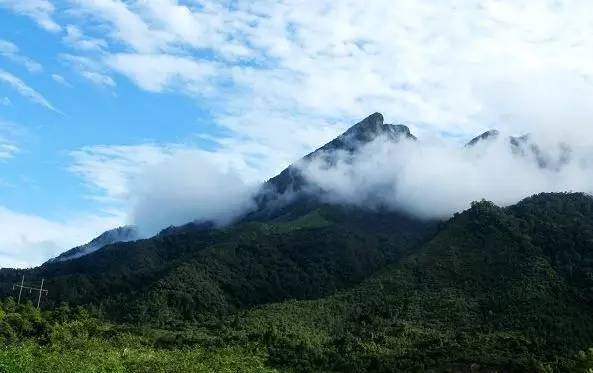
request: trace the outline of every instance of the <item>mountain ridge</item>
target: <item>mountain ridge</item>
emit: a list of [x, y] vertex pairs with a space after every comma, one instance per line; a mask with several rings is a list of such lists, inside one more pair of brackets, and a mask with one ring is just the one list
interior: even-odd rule
[[[285, 214], [304, 214], [317, 208], [325, 202], [322, 191], [303, 174], [302, 168], [312, 161], [320, 161], [324, 167], [329, 168], [333, 166], [337, 159], [346, 160], [356, 156], [356, 152], [362, 147], [379, 138], [383, 138], [395, 144], [403, 139], [416, 142], [418, 139], [411, 132], [407, 126], [401, 124], [395, 125], [385, 123], [383, 115], [377, 111], [353, 125], [337, 137], [304, 156], [264, 183], [254, 197], [255, 209], [249, 211], [234, 221], [263, 221], [276, 218]], [[560, 169], [569, 159], [569, 150], [558, 159], [553, 159], [545, 155], [537, 145], [532, 142], [529, 134], [519, 137], [509, 136], [511, 151], [518, 156], [533, 157], [540, 168]], [[213, 229], [214, 225], [208, 221], [203, 222], [195, 221], [176, 227], [172, 226], [161, 230], [160, 235], [179, 233], [185, 230]], [[491, 129], [477, 136], [466, 143], [465, 148], [473, 148], [488, 141], [496, 140], [500, 135], [499, 130]], [[51, 260], [62, 260], [75, 253], [82, 253], [94, 251], [95, 247], [85, 251], [85, 244], [79, 248], [75, 248]], [[99, 246], [114, 243], [119, 240], [112, 240]], [[131, 238], [118, 241], [133, 240]]]
[[56, 262], [70, 260], [78, 258], [96, 251], [108, 245], [120, 242], [124, 242], [133, 241], [139, 239], [140, 237], [137, 227], [133, 226], [122, 226], [104, 232], [84, 245], [78, 246], [66, 251], [51, 259], [47, 262]]
[[[414, 252], [400, 261], [389, 265], [359, 285], [323, 299], [272, 304], [244, 312], [236, 328], [268, 346], [272, 366], [307, 371], [346, 371], [369, 372], [414, 371], [495, 372], [530, 371], [587, 371], [578, 369], [587, 355], [583, 351], [593, 345], [593, 298], [590, 291], [593, 285], [593, 198], [583, 193], [542, 193], [525, 199], [514, 205], [502, 208], [486, 201], [477, 202], [442, 225], [439, 231]], [[580, 239], [570, 239], [576, 233]]]

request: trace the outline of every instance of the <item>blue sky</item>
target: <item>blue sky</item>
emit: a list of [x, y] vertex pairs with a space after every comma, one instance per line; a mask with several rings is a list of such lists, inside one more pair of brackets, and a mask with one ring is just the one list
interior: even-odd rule
[[466, 1], [460, 7], [442, 2], [394, 1], [359, 2], [309, 1], [113, 0], [0, 0], [0, 222], [6, 231], [0, 239], [0, 266], [34, 266], [66, 249], [85, 242], [104, 230], [123, 224], [143, 224], [148, 235], [170, 224], [180, 224], [198, 217], [232, 216], [227, 206], [244, 192], [372, 112], [382, 111], [388, 122], [403, 122], [424, 138], [448, 138], [460, 143], [492, 126], [513, 133], [554, 130], [587, 131], [591, 115], [592, 27], [586, 15], [592, 10], [588, 1], [518, 1], [511, 3], [489, 0]]

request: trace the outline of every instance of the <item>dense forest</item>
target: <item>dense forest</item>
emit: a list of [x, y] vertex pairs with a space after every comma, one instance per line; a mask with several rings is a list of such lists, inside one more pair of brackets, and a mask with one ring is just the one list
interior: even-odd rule
[[[49, 264], [26, 272], [30, 278], [46, 277], [52, 293], [38, 311], [29, 304], [16, 305], [6, 287], [0, 313], [0, 333], [4, 347], [0, 355], [0, 371], [29, 371], [347, 371], [368, 372], [423, 371], [587, 371], [593, 368], [593, 221], [593, 199], [585, 194], [540, 194], [503, 209], [483, 200], [444, 223], [419, 222], [393, 213], [327, 206], [267, 221], [251, 221], [223, 229], [189, 226], [149, 240], [116, 245], [61, 265]], [[23, 271], [1, 270], [3, 284], [11, 284]], [[127, 299], [131, 307], [122, 306]]]
[[[161, 327], [174, 327], [178, 320], [186, 322], [216, 319], [247, 307], [289, 299], [313, 299], [332, 294], [339, 290], [355, 285], [417, 245], [423, 237], [436, 229], [436, 223], [419, 221], [394, 212], [372, 212], [344, 207], [322, 205], [312, 209], [300, 209], [296, 206], [287, 214], [265, 221], [246, 221], [224, 229], [215, 229], [192, 225], [165, 232], [152, 239], [112, 245], [90, 255], [64, 262], [51, 262], [26, 272], [27, 280], [35, 282], [44, 278], [53, 295], [48, 297], [46, 305], [51, 308], [63, 302], [87, 307], [95, 313], [115, 321], [133, 323], [148, 323]], [[7, 296], [12, 293], [12, 284], [20, 280], [22, 271], [2, 270], [0, 274], [0, 292]]]

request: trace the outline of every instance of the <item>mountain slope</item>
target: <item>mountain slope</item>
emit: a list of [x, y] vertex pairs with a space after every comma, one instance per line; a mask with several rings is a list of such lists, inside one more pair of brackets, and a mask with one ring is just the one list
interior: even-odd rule
[[[384, 124], [382, 114], [375, 113], [349, 129], [340, 136], [304, 158], [267, 183], [259, 199], [259, 209], [230, 227], [218, 229], [210, 224], [191, 224], [167, 229], [150, 239], [104, 245], [115, 235], [105, 234], [87, 245], [64, 254], [56, 260], [27, 272], [28, 281], [38, 281], [43, 277], [52, 294], [48, 299], [48, 306], [64, 301], [91, 306], [111, 319], [162, 324], [178, 321], [192, 321], [216, 318], [250, 306], [292, 298], [312, 299], [328, 295], [358, 283], [382, 267], [397, 260], [435, 230], [436, 222], [419, 220], [396, 211], [370, 210], [326, 204], [311, 191], [298, 173], [298, 164], [314, 158], [322, 158], [330, 168], [332, 159], [339, 152], [347, 152], [354, 158], [359, 147], [381, 136], [396, 143], [403, 138], [414, 140], [407, 127]], [[20, 271], [0, 270], [0, 293], [9, 295], [11, 283], [17, 281]], [[87, 255], [82, 254], [100, 245], [101, 249]], [[284, 198], [291, 193], [299, 194], [297, 198]], [[134, 232], [123, 229], [122, 232], [134, 237]], [[75, 256], [82, 256], [73, 260], [61, 261]], [[286, 182], [287, 173], [293, 178]]]
[[127, 242], [139, 239], [139, 234], [137, 228], [133, 226], [123, 226], [105, 232], [100, 235], [88, 243], [71, 249], [48, 261], [51, 262], [71, 260], [92, 253], [108, 245], [120, 242]]
[[249, 216], [255, 219], [268, 218], [287, 212], [295, 208], [295, 204], [302, 208], [310, 208], [319, 204], [318, 190], [306, 180], [300, 169], [304, 164], [313, 160], [320, 160], [329, 168], [335, 163], [336, 159], [345, 153], [354, 158], [358, 149], [380, 137], [397, 144], [401, 140], [408, 140], [415, 141], [416, 137], [411, 133], [408, 127], [401, 125], [385, 124], [383, 115], [379, 113], [374, 113], [351, 127], [341, 135], [289, 166], [276, 176], [268, 180], [262, 187], [260, 193], [255, 197], [258, 209]]
[[467, 147], [471, 147], [475, 146], [480, 143], [482, 143], [485, 141], [496, 140], [500, 134], [501, 133], [497, 130], [489, 130], [470, 140], [465, 146]]
[[[303, 299], [318, 298], [358, 283], [383, 266], [396, 260], [434, 230], [435, 224], [414, 219], [392, 212], [370, 212], [358, 209], [326, 205], [298, 217], [282, 217], [266, 222], [246, 222], [224, 229], [185, 230], [179, 233], [158, 236], [152, 239], [109, 245], [98, 251], [74, 260], [46, 264], [26, 273], [28, 281], [39, 281], [43, 276], [51, 293], [46, 304], [50, 307], [63, 301], [90, 306], [112, 319], [163, 324], [179, 321], [208, 320], [250, 306], [292, 298]], [[3, 270], [0, 274], [0, 290], [8, 296], [12, 282], [16, 282], [21, 271]]]
[[[331, 168], [338, 155], [347, 161], [355, 158], [361, 146], [381, 136], [397, 145], [401, 140], [416, 140], [406, 127], [385, 124], [377, 112], [268, 181], [257, 200], [258, 210], [227, 227], [218, 228], [209, 223], [195, 223], [169, 228], [150, 239], [109, 244], [87, 255], [70, 260], [49, 262], [30, 270], [0, 270], [0, 296], [13, 295], [12, 286], [24, 273], [28, 282], [44, 280], [50, 293], [42, 306], [53, 309], [62, 302], [85, 306], [94, 314], [112, 321], [169, 329], [177, 344], [196, 343], [216, 345], [265, 346], [269, 364], [290, 371], [354, 371], [358, 372], [425, 371], [575, 371], [580, 365], [578, 352], [593, 346], [593, 198], [583, 194], [540, 194], [503, 209], [483, 200], [446, 222], [419, 220], [397, 211], [327, 204], [300, 173], [300, 163], [316, 158]], [[512, 149], [534, 152], [528, 137], [510, 138]], [[479, 146], [495, 134], [479, 136], [472, 146]]]
[[593, 213], [593, 198], [580, 194], [542, 194], [525, 200], [505, 210], [487, 202], [475, 203], [471, 209], [455, 217], [432, 239], [400, 263], [394, 264], [354, 289], [326, 299], [270, 305], [244, 314], [238, 330], [267, 344], [273, 364], [302, 371], [361, 371], [386, 372], [404, 370], [466, 371], [480, 368], [485, 371], [533, 371], [542, 369], [573, 370], [578, 364], [576, 353], [593, 345]]

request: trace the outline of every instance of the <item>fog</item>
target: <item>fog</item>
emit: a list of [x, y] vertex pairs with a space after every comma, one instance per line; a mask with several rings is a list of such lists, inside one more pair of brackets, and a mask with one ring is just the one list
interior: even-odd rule
[[[380, 206], [403, 210], [421, 218], [446, 218], [469, 207], [472, 201], [486, 199], [503, 206], [515, 203], [528, 196], [541, 192], [576, 191], [593, 192], [593, 151], [583, 140], [569, 144], [570, 137], [553, 137], [548, 132], [544, 135], [533, 134], [519, 147], [512, 148], [509, 137], [504, 134], [478, 142], [475, 146], [467, 147], [448, 140], [402, 140], [394, 142], [381, 137], [363, 146], [353, 155], [345, 152], [338, 153], [336, 164], [329, 168], [321, 156], [300, 165], [301, 170], [310, 183], [320, 188], [325, 199], [331, 202], [352, 204], [363, 207], [374, 208]], [[533, 150], [536, 145], [538, 151]]]
[[[332, 203], [348, 204], [371, 209], [379, 207], [405, 211], [417, 217], [446, 219], [454, 213], [467, 209], [472, 201], [487, 199], [501, 206], [513, 204], [535, 193], [568, 191], [593, 192], [593, 149], [588, 138], [543, 131], [518, 141], [519, 145], [511, 145], [510, 135], [503, 133], [479, 142], [473, 146], [465, 146], [457, 140], [434, 137], [415, 140], [403, 139], [395, 141], [380, 136], [373, 141], [359, 146], [357, 152], [338, 151], [331, 154], [332, 166], [328, 165], [326, 156], [320, 156], [295, 163], [307, 180], [311, 191], [321, 194], [322, 199]], [[210, 221], [220, 226], [230, 223], [255, 207], [253, 198], [259, 189], [257, 183], [247, 182], [244, 173], [246, 165], [227, 157], [220, 157], [206, 152], [180, 151], [149, 167], [132, 183], [131, 191], [134, 198], [130, 215], [131, 223], [137, 226], [142, 236], [150, 236], [171, 225], [180, 225], [193, 221], [201, 222]]]

